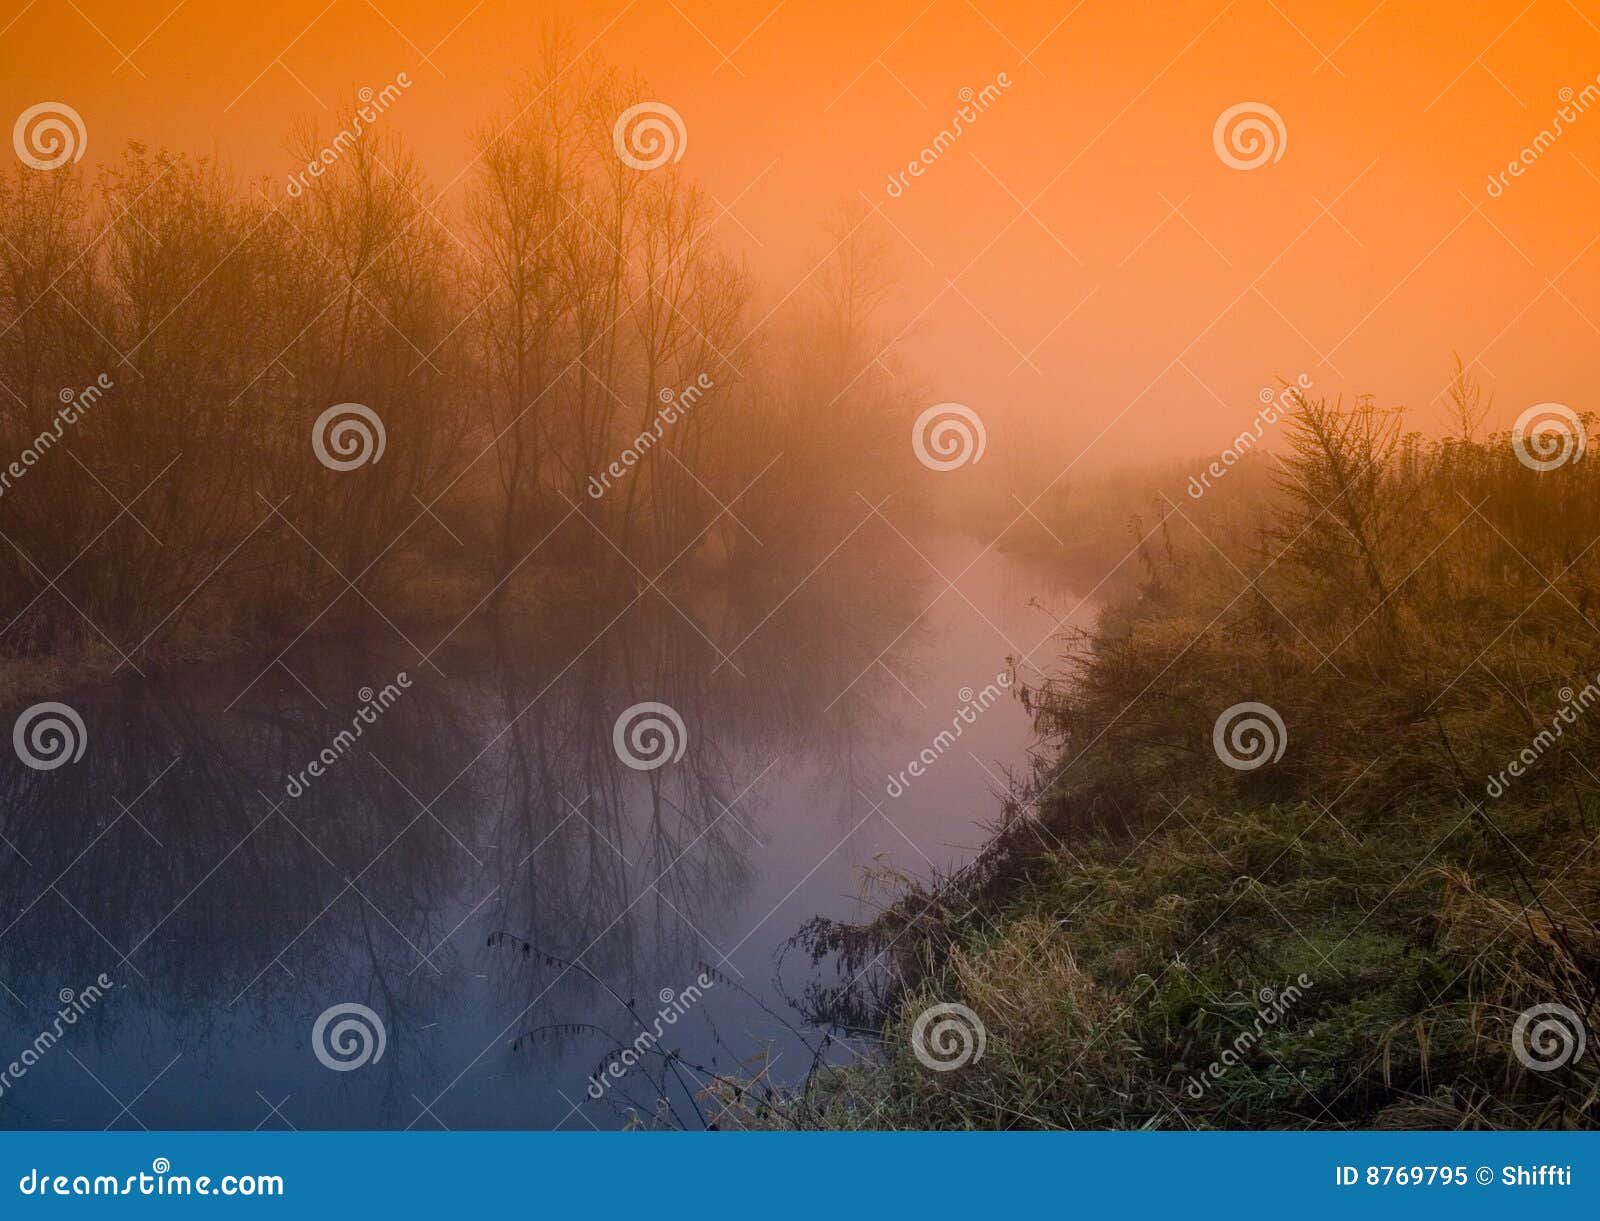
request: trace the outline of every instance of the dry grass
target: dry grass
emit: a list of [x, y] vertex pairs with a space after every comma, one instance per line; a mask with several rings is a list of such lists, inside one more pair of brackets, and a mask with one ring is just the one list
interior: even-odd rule
[[[1600, 669], [1600, 466], [1590, 460], [1539, 474], [1517, 460], [1505, 435], [1425, 443], [1366, 399], [1349, 408], [1303, 400], [1288, 427], [1294, 445], [1274, 480], [1229, 477], [1248, 495], [1173, 503], [1134, 540], [1141, 579], [1091, 633], [1064, 640], [1061, 678], [1026, 694], [1056, 751], [1019, 798], [1008, 831], [982, 861], [945, 885], [911, 895], [885, 927], [902, 934], [880, 1058], [810, 1082], [810, 1104], [790, 1119], [823, 1126], [1595, 1127], [1600, 1023], [1600, 861], [1596, 861], [1600, 705], [1573, 718], [1498, 795], [1485, 789]], [[947, 1074], [921, 1069], [907, 1041], [920, 1008], [954, 1000], [971, 1006], [989, 1029], [984, 1059]], [[1269, 703], [1287, 726], [1283, 758], [1253, 771], [1223, 767], [1210, 741], [1218, 714], [1243, 700]], [[1554, 1002], [1588, 1026], [1589, 1052], [1551, 1071], [1530, 1071], [1512, 1044], [1519, 1014]], [[1278, 996], [1301, 976], [1311, 981], [1282, 1013], [1263, 1021], [1262, 988]], [[874, 944], [870, 928], [856, 931], [858, 958]]]

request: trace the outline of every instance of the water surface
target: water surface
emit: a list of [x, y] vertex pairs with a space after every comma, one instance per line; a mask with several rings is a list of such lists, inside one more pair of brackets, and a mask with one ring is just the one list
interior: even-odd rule
[[[1004, 687], [1020, 654], [1025, 678], [1052, 655], [1041, 642], [1075, 602], [1039, 568], [954, 536], [833, 561], [809, 579], [738, 582], [715, 596], [651, 590], [562, 616], [503, 614], [461, 626], [441, 648], [409, 646], [375, 614], [369, 632], [296, 641], [280, 656], [124, 681], [72, 695], [89, 735], [81, 762], [42, 773], [7, 759], [0, 811], [0, 1053], [19, 1053], [102, 973], [114, 982], [0, 1097], [0, 1126], [52, 1128], [617, 1127], [635, 1112], [693, 1126], [698, 1082], [707, 1071], [801, 1081], [818, 1040], [794, 1006], [814, 968], [783, 945], [808, 917], [866, 915], [885, 891], [871, 879], [894, 870], [922, 876], [961, 865], [981, 846], [1010, 771], [1024, 767], [1032, 736], [1026, 713]], [[646, 700], [670, 706], [685, 726], [683, 757], [646, 771], [620, 760], [613, 733], [623, 710]], [[367, 1006], [383, 1025], [383, 1055], [347, 1072], [326, 1068], [312, 1042], [319, 1016], [339, 1004]], [[647, 1028], [682, 1061], [646, 1054], [618, 1079], [603, 1070]]]

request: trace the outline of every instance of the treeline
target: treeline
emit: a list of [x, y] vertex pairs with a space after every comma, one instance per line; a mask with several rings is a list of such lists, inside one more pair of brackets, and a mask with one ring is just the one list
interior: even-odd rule
[[134, 144], [95, 175], [21, 167], [0, 185], [0, 468], [21, 474], [0, 489], [0, 654], [48, 654], [80, 643], [115, 658], [182, 638], [179, 624], [242, 640], [301, 626], [351, 581], [391, 613], [438, 611], [453, 574], [464, 572], [463, 606], [496, 607], [534, 571], [558, 563], [590, 590], [685, 580], [708, 565], [759, 567], [813, 545], [858, 504], [848, 488], [885, 486], [880, 447], [908, 418], [870, 342], [868, 315], [878, 287], [864, 227], [852, 219], [823, 239], [825, 252], [799, 290], [770, 300], [716, 240], [720, 212], [678, 165], [641, 172], [617, 155], [612, 125], [644, 88], [603, 67], [569, 67], [570, 49], [549, 40], [541, 66], [472, 137], [464, 174], [438, 192], [388, 125], [412, 100], [401, 94], [358, 138], [328, 142], [311, 126], [294, 133], [293, 154], [326, 170], [292, 193], [277, 179], [241, 186], [214, 163]]
[[[1432, 440], [1405, 429], [1403, 415], [1365, 397], [1350, 405], [1304, 398], [1287, 421], [1279, 457], [1255, 457], [1197, 499], [1180, 492], [1151, 496], [1125, 533], [1124, 589], [1093, 633], [1068, 640], [1063, 681], [1035, 694], [1050, 730], [1068, 753], [1053, 769], [1102, 818], [1134, 822], [1163, 809], [1158, 796], [1210, 753], [1209, 725], [1223, 707], [1247, 700], [1269, 703], [1285, 721], [1293, 747], [1277, 765], [1239, 774], [1247, 794], [1268, 799], [1313, 791], [1428, 802], [1485, 792], [1486, 785], [1568, 687], [1580, 689], [1600, 675], [1600, 546], [1600, 467], [1581, 453], [1596, 420], [1577, 417], [1548, 443], [1480, 429], [1487, 405], [1468, 380], [1454, 390], [1468, 406], [1455, 434]], [[1569, 728], [1568, 753], [1600, 729]], [[1203, 742], [1191, 730], [1202, 721], [1208, 732]]]

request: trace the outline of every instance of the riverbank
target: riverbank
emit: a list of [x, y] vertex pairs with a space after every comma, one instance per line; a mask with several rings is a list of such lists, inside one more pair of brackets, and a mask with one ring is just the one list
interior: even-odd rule
[[983, 859], [953, 878], [915, 890], [870, 927], [812, 924], [803, 941], [848, 984], [873, 960], [890, 965], [878, 987], [881, 1052], [849, 1067], [817, 1071], [802, 1093], [753, 1106], [729, 1095], [727, 1122], [812, 1127], [1412, 1128], [1596, 1126], [1600, 881], [1596, 811], [1600, 635], [1589, 620], [1598, 581], [1591, 534], [1600, 517], [1600, 483], [1590, 463], [1541, 472], [1519, 460], [1507, 436], [1423, 445], [1366, 403], [1346, 412], [1307, 402], [1291, 424], [1293, 447], [1281, 487], [1176, 504], [1134, 544], [1143, 572], [1136, 591], [1106, 611], [1095, 629], [1064, 641], [1061, 678], [1023, 695], [1054, 748]]
[[[1520, 907], [1502, 883], [1508, 862], [1497, 829], [1524, 843], [1536, 835], [1552, 846], [1585, 830], [1575, 819], [1563, 826], [1527, 809], [1493, 829], [1467, 818], [1420, 863], [1418, 846], [1438, 839], [1438, 818], [1420, 810], [1405, 819], [1326, 814], [1310, 804], [1231, 809], [1193, 800], [1133, 846], [1116, 836], [1003, 850], [1014, 876], [974, 912], [940, 901], [921, 913], [914, 937], [937, 964], [895, 1005], [885, 1029], [884, 1058], [816, 1076], [805, 1108], [786, 1112], [797, 1126], [923, 1128], [1594, 1127], [1594, 1065], [1588, 1057], [1547, 1074], [1516, 1055], [1518, 1016], [1592, 974], [1596, 943], [1563, 913]], [[943, 1039], [924, 1013], [964, 1005], [977, 1021], [955, 1016]], [[1590, 868], [1563, 877], [1562, 888], [1592, 897], [1598, 877]], [[1572, 1043], [1552, 1027], [1547, 1056], [1571, 1055]], [[1534, 865], [1554, 876], [1564, 863], [1556, 850]]]

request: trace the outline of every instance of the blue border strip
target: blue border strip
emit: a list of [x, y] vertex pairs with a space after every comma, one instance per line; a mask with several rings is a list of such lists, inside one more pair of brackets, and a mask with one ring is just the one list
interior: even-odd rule
[[[118, 1133], [0, 1133], [0, 1216], [75, 1213], [152, 1215], [197, 1210], [291, 1210], [296, 1217], [351, 1217], [353, 1209], [385, 1209], [404, 1217], [457, 1215], [464, 1209], [515, 1208], [520, 1215], [634, 1213], [652, 1218], [699, 1217], [729, 1209], [816, 1221], [822, 1209], [862, 1214], [989, 1217], [1009, 1209], [1032, 1208], [1048, 1216], [1132, 1206], [1203, 1215], [1410, 1216], [1420, 1209], [1448, 1209], [1451, 1217], [1504, 1217], [1514, 1208], [1561, 1206], [1593, 1215], [1600, 1200], [1600, 1134], [1590, 1133], [773, 1133]], [[273, 1176], [282, 1180], [282, 1195], [223, 1194], [227, 1176]]]

